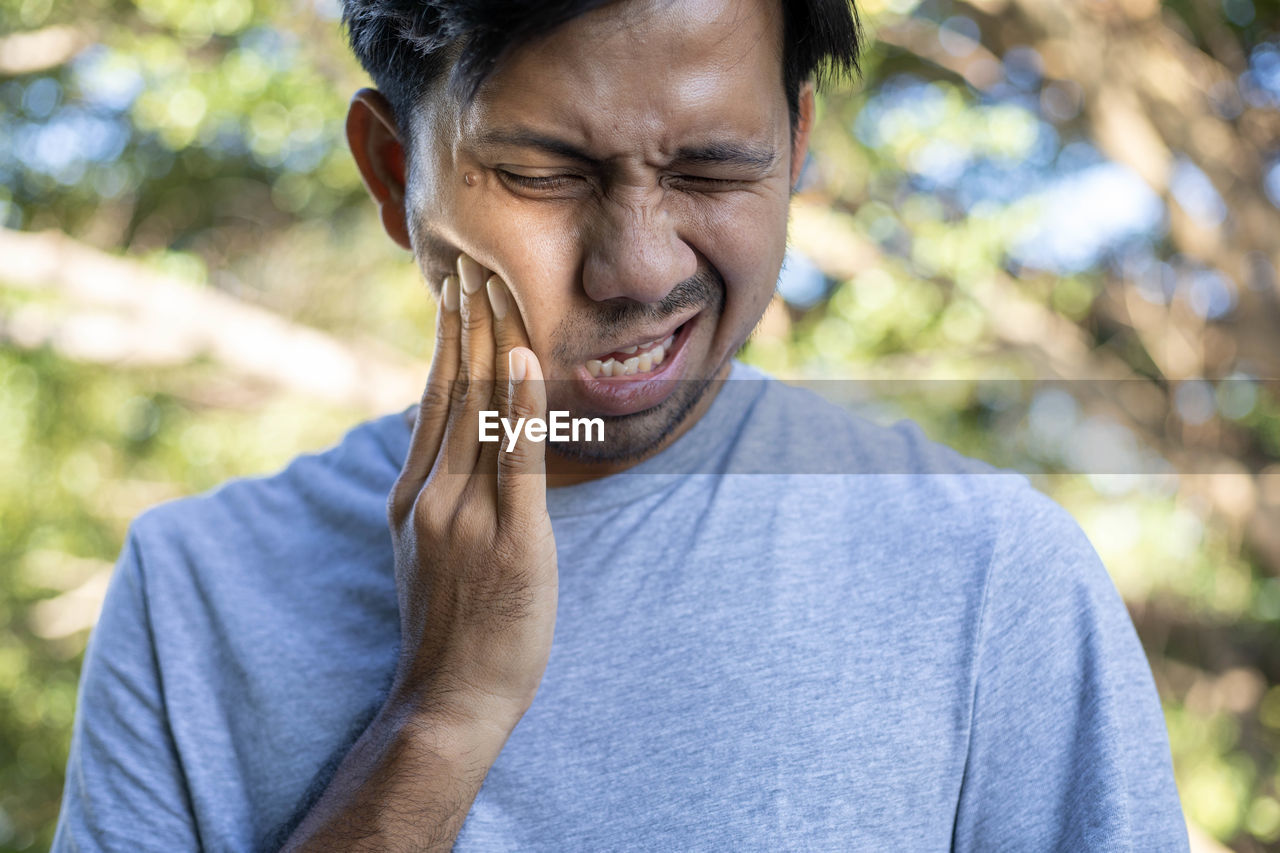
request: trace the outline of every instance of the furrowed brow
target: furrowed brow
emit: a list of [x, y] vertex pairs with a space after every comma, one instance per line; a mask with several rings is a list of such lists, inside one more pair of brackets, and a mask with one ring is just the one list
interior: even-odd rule
[[[777, 152], [770, 148], [732, 142], [712, 142], [707, 144], [683, 147], [676, 152], [673, 162], [688, 165], [739, 167], [766, 174], [776, 165], [778, 158]], [[482, 147], [513, 147], [530, 148], [588, 165], [598, 165], [600, 161], [567, 141], [523, 127], [489, 129], [480, 134], [478, 141]]]
[[489, 129], [479, 135], [479, 144], [484, 147], [513, 147], [532, 148], [557, 156], [588, 164], [596, 164], [597, 160], [566, 141], [525, 128]]
[[675, 155], [675, 162], [689, 165], [722, 166], [740, 167], [763, 173], [770, 171], [777, 162], [778, 156], [772, 149], [730, 142], [713, 142], [705, 145], [681, 148]]

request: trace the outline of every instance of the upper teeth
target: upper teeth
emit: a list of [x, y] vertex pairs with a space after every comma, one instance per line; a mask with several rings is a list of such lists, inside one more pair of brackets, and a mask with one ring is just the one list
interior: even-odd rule
[[674, 341], [675, 334], [673, 334], [661, 341], [655, 341], [620, 349], [619, 352], [629, 355], [640, 351], [639, 355], [628, 358], [620, 362], [612, 357], [604, 361], [593, 359], [586, 362], [587, 369], [593, 377], [630, 375], [647, 372], [657, 368], [664, 360]]

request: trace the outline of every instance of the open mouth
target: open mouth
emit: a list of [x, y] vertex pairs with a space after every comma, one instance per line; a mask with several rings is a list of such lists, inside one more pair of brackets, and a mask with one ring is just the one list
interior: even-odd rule
[[671, 329], [663, 338], [634, 344], [579, 364], [575, 371], [575, 396], [583, 411], [601, 415], [624, 415], [633, 414], [659, 405], [675, 391], [687, 366], [688, 354], [686, 345], [699, 322], [700, 313]]
[[620, 349], [585, 362], [585, 368], [592, 378], [642, 375], [656, 371], [672, 352], [675, 343], [681, 332], [687, 324], [687, 321], [676, 328], [664, 338], [645, 342]]

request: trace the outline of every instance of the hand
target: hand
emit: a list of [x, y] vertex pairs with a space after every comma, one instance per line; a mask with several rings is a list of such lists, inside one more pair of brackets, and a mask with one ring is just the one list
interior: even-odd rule
[[504, 283], [469, 258], [459, 258], [459, 276], [448, 276], [442, 287], [435, 353], [404, 465], [388, 499], [401, 623], [401, 650], [391, 693], [286, 843], [285, 851], [420, 849], [450, 851], [487, 772], [536, 693], [548, 660], [557, 607], [558, 579], [554, 536], [546, 508], [544, 444], [526, 440], [501, 453], [497, 443], [479, 443], [479, 411], [495, 408], [503, 417], [546, 417], [546, 398], [539, 364], [531, 349], [519, 312]]
[[479, 413], [491, 409], [508, 418], [546, 418], [546, 397], [539, 362], [531, 349], [521, 315], [504, 282], [464, 254], [458, 260], [458, 276], [448, 276], [442, 285], [435, 352], [404, 465], [387, 501], [394, 550], [402, 644], [392, 695], [415, 710], [459, 715], [513, 727], [532, 701], [545, 670], [554, 630], [559, 579], [554, 537], [546, 507], [544, 443], [522, 440], [508, 453], [505, 443], [479, 442]]

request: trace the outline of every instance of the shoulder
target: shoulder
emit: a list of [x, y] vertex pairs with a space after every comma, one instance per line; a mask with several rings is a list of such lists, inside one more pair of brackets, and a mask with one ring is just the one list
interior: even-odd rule
[[141, 514], [130, 527], [130, 543], [145, 571], [157, 552], [167, 561], [188, 564], [218, 562], [235, 567], [250, 552], [270, 560], [270, 555], [293, 550], [297, 545], [385, 531], [385, 499], [397, 474], [408, 435], [399, 413], [368, 421], [353, 428], [335, 445], [323, 451], [301, 455], [274, 475], [233, 479], [208, 492], [164, 503]]
[[919, 424], [907, 418], [880, 424], [859, 394], [868, 390], [865, 383], [832, 381], [791, 384], [736, 362], [733, 380], [759, 383], [734, 449], [730, 470], [788, 475], [778, 481], [778, 488], [801, 491], [808, 513], [855, 536], [881, 541], [895, 564], [906, 554], [918, 564], [911, 573], [962, 573], [973, 591], [1025, 600], [1067, 595], [1067, 589], [1079, 588], [1108, 602], [1118, 597], [1093, 546], [1071, 513], [1017, 470], [991, 465], [929, 438]]
[[821, 474], [818, 483], [833, 491], [848, 489], [865, 498], [873, 490], [879, 503], [900, 516], [909, 514], [918, 525], [931, 523], [996, 526], [1015, 522], [1020, 512], [1043, 513], [1052, 501], [1036, 489], [1024, 474], [1012, 468], [1001, 468], [962, 453], [928, 436], [917, 422], [904, 418], [888, 423], [873, 418], [874, 408], [864, 400], [868, 384], [835, 380], [794, 383], [781, 381], [752, 367], [735, 363], [734, 380], [757, 383], [758, 389], [742, 424], [732, 469], [752, 473]]
[[280, 661], [292, 661], [302, 667], [350, 665], [354, 653], [378, 656], [395, 621], [394, 565], [386, 511], [387, 494], [398, 473], [407, 431], [398, 414], [356, 426], [332, 449], [299, 457], [273, 476], [233, 480], [208, 493], [168, 503], [148, 511], [133, 523], [128, 546], [138, 605], [143, 607], [160, 666], [172, 673], [171, 685], [182, 690], [201, 690], [190, 675], [230, 685], [227, 690], [249, 689], [241, 682], [266, 684], [283, 678]]
[[904, 418], [887, 425], [870, 419], [874, 408], [865, 401], [869, 383], [843, 380], [818, 380], [794, 383], [782, 381], [756, 368], [735, 361], [732, 381], [756, 383], [759, 387], [744, 423], [744, 435], [751, 440], [770, 442], [782, 464], [807, 466], [804, 473], [909, 475], [924, 474], [993, 474], [1023, 477], [1018, 471], [998, 468], [928, 438], [917, 422]]

